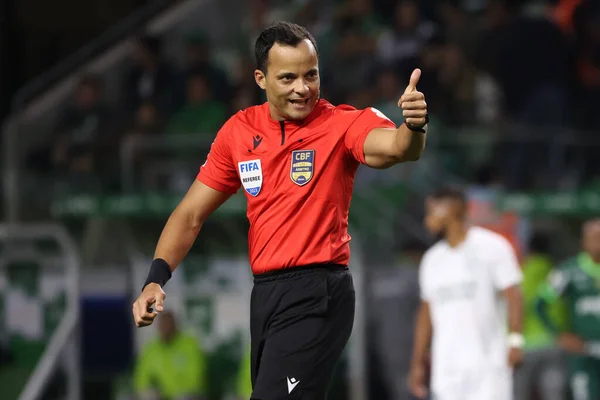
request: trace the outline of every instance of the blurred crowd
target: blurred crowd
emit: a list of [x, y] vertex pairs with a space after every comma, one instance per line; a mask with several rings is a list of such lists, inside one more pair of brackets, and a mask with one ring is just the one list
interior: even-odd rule
[[[584, 181], [600, 171], [600, 163], [591, 144], [600, 123], [594, 112], [600, 107], [600, 4], [591, 0], [551, 0], [536, 3], [516, 0], [308, 0], [284, 2], [253, 0], [250, 13], [238, 28], [240, 37], [235, 68], [225, 68], [214, 61], [215, 48], [207, 33], [200, 29], [185, 36], [185, 53], [180, 64], [166, 56], [160, 37], [141, 35], [132, 40], [130, 69], [121, 77], [109, 77], [122, 81], [119, 98], [105, 98], [103, 78], [92, 74], [82, 76], [70, 103], [49, 134], [45, 144], [28, 153], [27, 164], [32, 169], [65, 177], [85, 189], [118, 190], [118, 163], [113, 162], [122, 141], [156, 137], [183, 136], [209, 144], [223, 122], [238, 110], [266, 100], [254, 81], [253, 41], [260, 30], [275, 19], [284, 18], [306, 26], [314, 35], [319, 46], [323, 97], [334, 103], [347, 103], [359, 108], [373, 105], [399, 124], [403, 120], [396, 102], [414, 67], [423, 69], [419, 90], [426, 94], [436, 137], [466, 126], [485, 126], [501, 129], [506, 137], [497, 148], [494, 161], [502, 183], [510, 189], [528, 188], [537, 183], [531, 171], [547, 170], [554, 178], [574, 167]], [[142, 162], [149, 155], [139, 150], [135, 155], [135, 162]], [[573, 145], [561, 145], [564, 133]]]

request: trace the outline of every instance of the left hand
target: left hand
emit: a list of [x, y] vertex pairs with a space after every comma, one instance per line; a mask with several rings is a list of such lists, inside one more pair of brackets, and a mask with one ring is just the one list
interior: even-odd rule
[[512, 347], [509, 351], [508, 358], [509, 366], [512, 368], [517, 368], [522, 364], [523, 360], [523, 353], [522, 349], [516, 347]]
[[398, 100], [398, 105], [403, 111], [403, 116], [406, 122], [412, 126], [420, 128], [424, 127], [426, 123], [427, 107], [424, 94], [418, 91], [416, 87], [421, 75], [421, 70], [417, 68], [412, 72], [409, 83], [399, 101]]

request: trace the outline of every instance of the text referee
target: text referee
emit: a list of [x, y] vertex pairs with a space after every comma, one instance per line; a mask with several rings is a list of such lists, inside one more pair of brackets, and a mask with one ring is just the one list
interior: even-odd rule
[[162, 288], [190, 249], [207, 217], [241, 187], [245, 190], [249, 223], [249, 258], [254, 278], [254, 286], [251, 297], [251, 363], [252, 399], [268, 400], [285, 399], [325, 400], [334, 368], [351, 334], [355, 308], [355, 294], [351, 275], [348, 271], [349, 256], [348, 216], [355, 173], [360, 163], [380, 170], [402, 162], [418, 160], [425, 146], [427, 111], [424, 95], [416, 90], [421, 71], [415, 70], [399, 103], [406, 121], [399, 127], [373, 107], [359, 110], [347, 105], [335, 106], [320, 98], [320, 82], [317, 45], [311, 34], [304, 28], [288, 22], [279, 22], [260, 33], [255, 46], [257, 68], [254, 72], [256, 83], [266, 92], [267, 102], [238, 112], [219, 130], [206, 161], [188, 192], [169, 218], [159, 240], [152, 265], [141, 295], [133, 305], [133, 314], [138, 327], [150, 325], [162, 309], [165, 296]]

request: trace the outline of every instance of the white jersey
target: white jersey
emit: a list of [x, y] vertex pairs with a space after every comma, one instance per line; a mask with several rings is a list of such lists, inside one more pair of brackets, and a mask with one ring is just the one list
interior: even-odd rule
[[452, 249], [446, 241], [439, 241], [426, 252], [421, 263], [419, 279], [422, 299], [429, 303], [433, 329], [432, 358], [432, 390], [436, 400], [471, 400], [511, 400], [512, 382], [508, 359], [507, 333], [508, 328], [506, 307], [501, 291], [522, 281], [522, 275], [514, 251], [508, 241], [500, 235], [479, 227], [470, 227], [464, 242]]

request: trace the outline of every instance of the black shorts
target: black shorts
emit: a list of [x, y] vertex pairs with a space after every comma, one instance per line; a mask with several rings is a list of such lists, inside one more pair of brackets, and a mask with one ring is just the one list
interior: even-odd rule
[[349, 339], [354, 321], [355, 303], [355, 293], [351, 274], [345, 266], [323, 266], [300, 267], [285, 271], [255, 276], [251, 299], [251, 376], [253, 391], [251, 399], [262, 400], [294, 399], [311, 400], [324, 400], [336, 365]]

